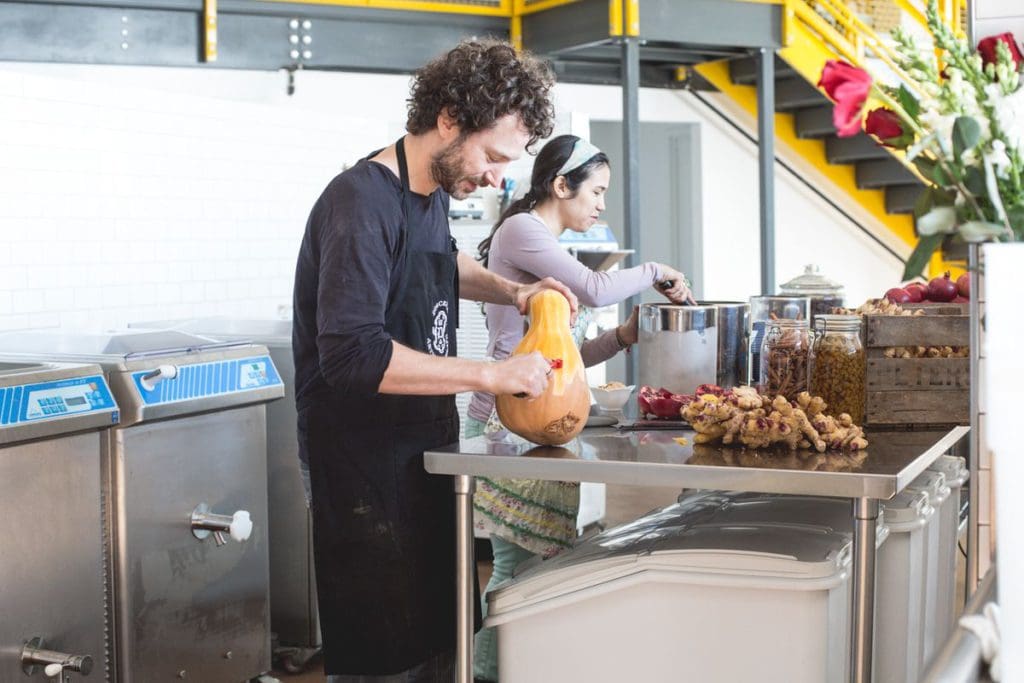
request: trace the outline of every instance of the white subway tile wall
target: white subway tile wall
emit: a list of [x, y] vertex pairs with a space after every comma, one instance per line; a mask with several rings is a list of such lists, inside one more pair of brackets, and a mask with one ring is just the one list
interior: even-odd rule
[[[297, 73], [295, 95], [285, 95], [285, 75], [276, 72], [83, 65], [0, 63], [0, 330], [46, 326], [98, 330], [121, 327], [133, 321], [207, 316], [276, 317], [290, 308], [295, 258], [308, 213], [317, 196], [336, 173], [373, 149], [388, 144], [403, 133], [409, 76], [308, 71]], [[642, 121], [697, 121], [702, 132], [705, 293], [712, 299], [744, 299], [758, 289], [756, 147], [682, 92], [644, 88], [639, 101]], [[803, 263], [817, 262], [828, 275], [844, 283], [851, 304], [878, 295], [878, 283], [897, 281], [903, 266], [789, 174], [777, 173], [777, 274], [780, 282], [802, 271]], [[617, 87], [561, 84], [554, 90], [562, 131], [571, 111], [585, 114], [592, 120], [619, 120], [622, 102]], [[525, 155], [507, 174], [527, 180], [532, 158]], [[820, 244], [840, 245], [822, 252]]]
[[[148, 70], [155, 83], [178, 82], [177, 90], [146, 86], [146, 70], [135, 70], [133, 78], [78, 79], [79, 66], [36, 71], [0, 67], [0, 330], [52, 327], [98, 330], [122, 327], [132, 321], [203, 316], [275, 317], [290, 304], [296, 253], [310, 208], [331, 177], [375, 147], [386, 144], [395, 124], [379, 117], [346, 115], [326, 107], [305, 107], [278, 96], [221, 97], [184, 91], [182, 85], [203, 78], [197, 71]], [[236, 73], [234, 81], [255, 89], [276, 87], [266, 74]]]

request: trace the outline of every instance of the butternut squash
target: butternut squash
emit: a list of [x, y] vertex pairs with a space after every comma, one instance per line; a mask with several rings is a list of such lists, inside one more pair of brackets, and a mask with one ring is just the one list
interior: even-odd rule
[[496, 409], [501, 422], [507, 429], [532, 442], [545, 445], [560, 445], [572, 440], [583, 428], [590, 413], [590, 396], [582, 358], [570, 331], [570, 306], [564, 296], [552, 290], [543, 290], [529, 300], [529, 329], [512, 354], [521, 355], [538, 351], [553, 365], [547, 388], [543, 394], [533, 399], [506, 395], [496, 396]]

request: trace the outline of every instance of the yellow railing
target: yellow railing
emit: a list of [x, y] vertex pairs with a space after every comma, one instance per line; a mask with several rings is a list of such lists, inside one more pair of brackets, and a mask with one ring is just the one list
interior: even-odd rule
[[[835, 23], [831, 23], [803, 0], [784, 0], [784, 44], [791, 44], [793, 25], [789, 22], [796, 22], [815, 35], [839, 57], [870, 72], [871, 68], [866, 62], [866, 57], [871, 56], [880, 60], [913, 92], [921, 94], [919, 86], [898, 64], [899, 57], [893, 48], [846, 5], [839, 0], [816, 0], [816, 5], [825, 10]], [[924, 21], [924, 15], [920, 14], [920, 19]]]

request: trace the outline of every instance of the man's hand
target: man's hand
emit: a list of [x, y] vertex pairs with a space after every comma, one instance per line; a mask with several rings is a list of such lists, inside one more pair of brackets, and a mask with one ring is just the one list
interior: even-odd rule
[[562, 294], [569, 301], [571, 312], [570, 325], [575, 323], [578, 307], [578, 302], [576, 297], [565, 285], [551, 277], [546, 277], [536, 283], [518, 286], [513, 297], [514, 303], [521, 314], [525, 315], [528, 311], [528, 299], [538, 292], [545, 289], [552, 289]]
[[486, 368], [488, 391], [494, 395], [523, 394], [530, 398], [538, 397], [546, 390], [551, 372], [550, 362], [539, 352], [533, 352], [529, 354], [512, 356], [503, 361], [488, 364]]

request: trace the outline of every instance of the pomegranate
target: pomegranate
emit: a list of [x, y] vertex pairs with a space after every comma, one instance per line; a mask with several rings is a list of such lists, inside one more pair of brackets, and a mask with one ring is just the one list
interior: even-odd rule
[[932, 301], [939, 302], [951, 302], [957, 295], [957, 285], [950, 277], [948, 270], [943, 276], [934, 278], [928, 283], [927, 292], [927, 298]]
[[907, 291], [904, 288], [890, 288], [885, 294], [885, 298], [890, 302], [896, 304], [910, 303], [912, 301], [911, 294]]
[[957, 295], [952, 301], [952, 303], [969, 303], [969, 298], [963, 296]]
[[959, 276], [956, 282], [956, 285], [959, 296], [968, 299], [970, 298], [970, 274], [966, 272]]
[[910, 303], [918, 303], [925, 300], [927, 292], [927, 287], [924, 283], [918, 282], [910, 282], [902, 288], [910, 295]]

